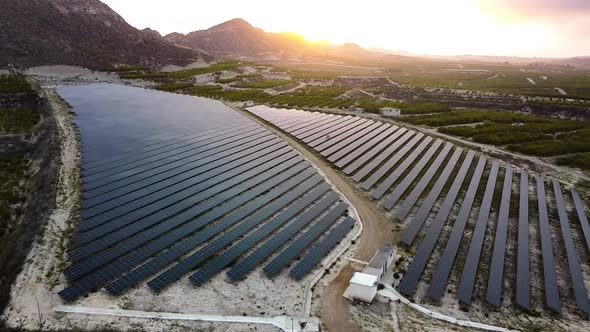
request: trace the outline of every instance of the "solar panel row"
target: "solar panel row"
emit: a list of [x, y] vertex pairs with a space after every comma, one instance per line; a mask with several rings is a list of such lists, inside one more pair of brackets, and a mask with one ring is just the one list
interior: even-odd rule
[[530, 309], [530, 268], [529, 213], [529, 186], [528, 175], [526, 171], [521, 170], [520, 183], [519, 214], [517, 249], [516, 303], [526, 309]]

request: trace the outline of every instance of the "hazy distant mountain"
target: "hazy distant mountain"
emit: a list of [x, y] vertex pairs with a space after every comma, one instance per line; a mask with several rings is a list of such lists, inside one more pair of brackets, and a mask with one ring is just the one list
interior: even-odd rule
[[140, 31], [127, 24], [122, 17], [98, 0], [3, 0], [0, 14], [0, 68], [8, 65], [29, 66], [52, 64], [66, 64], [77, 65], [93, 68], [104, 68], [116, 63], [124, 63], [134, 65], [145, 65], [156, 67], [168, 64], [185, 65], [199, 59], [199, 54], [193, 50], [174, 46], [161, 37], [157, 32], [150, 29]]
[[370, 51], [352, 43], [334, 46], [328, 43], [312, 43], [305, 40], [302, 36], [292, 33], [270, 33], [258, 28], [254, 27], [243, 19], [236, 18], [205, 30], [194, 31], [186, 35], [174, 32], [163, 37], [171, 43], [219, 55], [253, 55], [265, 53], [278, 53], [290, 55], [353, 58], [359, 58], [384, 57], [384, 54]]

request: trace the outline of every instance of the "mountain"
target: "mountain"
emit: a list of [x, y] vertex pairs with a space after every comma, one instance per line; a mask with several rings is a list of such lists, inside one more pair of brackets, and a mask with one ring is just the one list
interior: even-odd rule
[[95, 69], [111, 67], [115, 64], [142, 65], [157, 68], [167, 64], [186, 65], [198, 59], [203, 55], [196, 51], [172, 45], [155, 31], [148, 29], [141, 31], [131, 26], [119, 15], [109, 7], [98, 0], [3, 0], [0, 14], [0, 67], [12, 66], [25, 67], [40, 65], [62, 64], [77, 65]]
[[196, 31], [186, 34], [174, 33], [164, 36], [166, 40], [174, 44], [209, 53], [222, 56], [241, 55], [258, 55], [264, 53], [278, 53], [284, 55], [292, 55], [308, 57], [367, 59], [389, 57], [382, 53], [374, 52], [363, 48], [356, 44], [351, 43], [335, 46], [325, 42], [313, 43], [305, 40], [302, 36], [292, 33], [270, 33], [254, 26], [242, 19], [236, 18], [205, 30]]

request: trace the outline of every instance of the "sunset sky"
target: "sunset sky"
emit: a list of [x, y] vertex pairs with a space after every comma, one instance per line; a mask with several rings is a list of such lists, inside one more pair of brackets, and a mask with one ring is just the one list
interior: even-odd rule
[[333, 0], [266, 1], [258, 0], [243, 1], [233, 0], [198, 1], [189, 0], [102, 0], [137, 28], [151, 27], [163, 34], [178, 32], [184, 33], [207, 28], [228, 20], [239, 17], [269, 32], [293, 32], [301, 34], [310, 41], [327, 40], [333, 43], [355, 42], [365, 47], [381, 47], [393, 50], [401, 50], [419, 54], [453, 55], [462, 54], [559, 57], [590, 55], [590, 0], [367, 0], [363, 1]]

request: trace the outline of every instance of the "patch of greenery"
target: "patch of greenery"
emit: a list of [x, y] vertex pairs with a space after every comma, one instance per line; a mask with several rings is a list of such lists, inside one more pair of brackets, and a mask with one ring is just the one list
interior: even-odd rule
[[235, 85], [233, 86], [243, 88], [258, 89], [274, 88], [276, 87], [288, 84], [295, 82], [296, 81], [290, 80], [263, 80], [265, 81], [253, 82], [243, 82]]
[[530, 142], [526, 142], [521, 144], [513, 144], [507, 146], [508, 150], [519, 152], [524, 154], [544, 157], [551, 156], [555, 156], [576, 153], [590, 152], [590, 129], [586, 129], [578, 132], [564, 134], [553, 140], [546, 140]]
[[0, 134], [14, 134], [29, 133], [33, 132], [35, 127], [39, 122], [41, 117], [38, 111], [30, 109], [0, 109]]
[[14, 225], [14, 221], [12, 215], [16, 213], [11, 206], [25, 201], [24, 192], [22, 185], [27, 178], [27, 162], [22, 154], [8, 156], [0, 156], [0, 239], [4, 237], [11, 230]]
[[182, 79], [205, 74], [221, 71], [233, 69], [244, 66], [244, 63], [238, 62], [219, 62], [221, 63], [214, 64], [208, 67], [198, 68], [191, 69], [173, 72], [148, 72], [138, 73], [120, 74], [120, 77], [124, 79], [148, 79], [161, 78]]
[[30, 84], [26, 79], [24, 75], [0, 75], [0, 94], [10, 94], [33, 93], [34, 91]]
[[568, 156], [557, 159], [557, 164], [572, 167], [576, 167], [585, 170], [590, 170], [590, 153], [586, 153], [584, 154], [578, 154], [570, 156]]
[[170, 92], [183, 89], [189, 88], [194, 86], [193, 84], [187, 83], [177, 82], [173, 82], [175, 83], [165, 83], [161, 84], [156, 87], [157, 90], [166, 91]]

